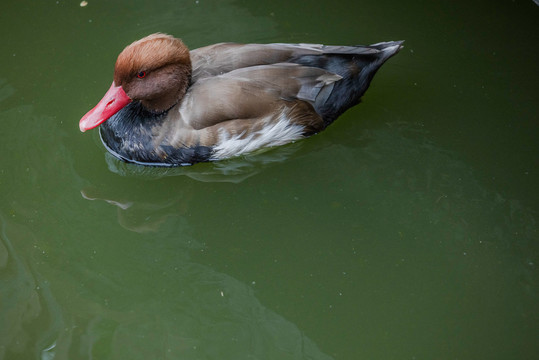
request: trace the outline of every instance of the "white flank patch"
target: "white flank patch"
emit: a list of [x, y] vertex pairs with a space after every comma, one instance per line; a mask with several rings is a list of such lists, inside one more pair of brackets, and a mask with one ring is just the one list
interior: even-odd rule
[[216, 160], [240, 155], [254, 151], [262, 148], [283, 145], [299, 139], [303, 137], [304, 126], [292, 124], [283, 111], [280, 115], [278, 121], [273, 123], [269, 123], [270, 118], [264, 121], [269, 122], [260, 130], [247, 135], [243, 133], [231, 136], [225, 129], [221, 129], [219, 133], [219, 141], [215, 147], [212, 158]]

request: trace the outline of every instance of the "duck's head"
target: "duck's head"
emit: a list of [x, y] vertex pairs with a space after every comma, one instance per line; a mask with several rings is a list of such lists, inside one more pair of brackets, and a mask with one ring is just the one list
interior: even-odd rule
[[108, 119], [132, 101], [139, 101], [150, 112], [160, 113], [168, 110], [182, 99], [189, 85], [191, 73], [191, 63], [188, 49], [181, 40], [168, 35], [157, 33], [148, 36], [133, 43], [125, 48], [118, 57], [115, 66], [113, 83], [101, 101], [81, 119], [79, 124], [81, 132], [97, 127]]

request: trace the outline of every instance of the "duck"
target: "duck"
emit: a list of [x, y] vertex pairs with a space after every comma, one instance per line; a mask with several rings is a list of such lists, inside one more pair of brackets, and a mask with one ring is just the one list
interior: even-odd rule
[[321, 132], [348, 109], [358, 104], [378, 69], [402, 48], [403, 41], [382, 42], [366, 46], [338, 46], [315, 44], [297, 44], [281, 43], [259, 44], [219, 43], [191, 50], [178, 38], [162, 33], [154, 33], [126, 46], [116, 59], [112, 84], [98, 104], [81, 118], [79, 125], [82, 132], [98, 127], [101, 140], [106, 149], [115, 157], [126, 162], [150, 166], [181, 166], [226, 159], [293, 142]]

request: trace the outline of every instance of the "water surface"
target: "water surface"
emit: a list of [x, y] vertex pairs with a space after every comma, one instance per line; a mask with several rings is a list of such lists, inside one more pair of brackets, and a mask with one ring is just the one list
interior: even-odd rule
[[[0, 14], [3, 37], [0, 77], [0, 286], [0, 359], [517, 359], [535, 359], [538, 353], [538, 257], [539, 53], [537, 49], [539, 8], [533, 1], [345, 1], [314, 3], [275, 1], [92, 1], [84, 8], [76, 1], [8, 1]], [[99, 100], [110, 84], [115, 57], [126, 44], [157, 30], [181, 37], [192, 48], [222, 41], [353, 44], [405, 39], [405, 48], [381, 69], [360, 105], [350, 110], [326, 131], [307, 140], [240, 159], [173, 170], [143, 169], [122, 163], [106, 155], [96, 132], [79, 133], [78, 119]]]

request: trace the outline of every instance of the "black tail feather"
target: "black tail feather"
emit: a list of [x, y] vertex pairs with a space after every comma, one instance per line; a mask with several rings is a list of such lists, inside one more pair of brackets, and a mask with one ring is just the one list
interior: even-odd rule
[[320, 55], [303, 55], [292, 61], [302, 65], [321, 68], [341, 76], [342, 80], [336, 82], [330, 95], [325, 97], [323, 103], [315, 103], [315, 109], [322, 117], [326, 126], [328, 125], [349, 108], [359, 103], [362, 96], [369, 86], [372, 79], [379, 68], [402, 48], [403, 41], [393, 41], [374, 44], [367, 46], [324, 46]]

